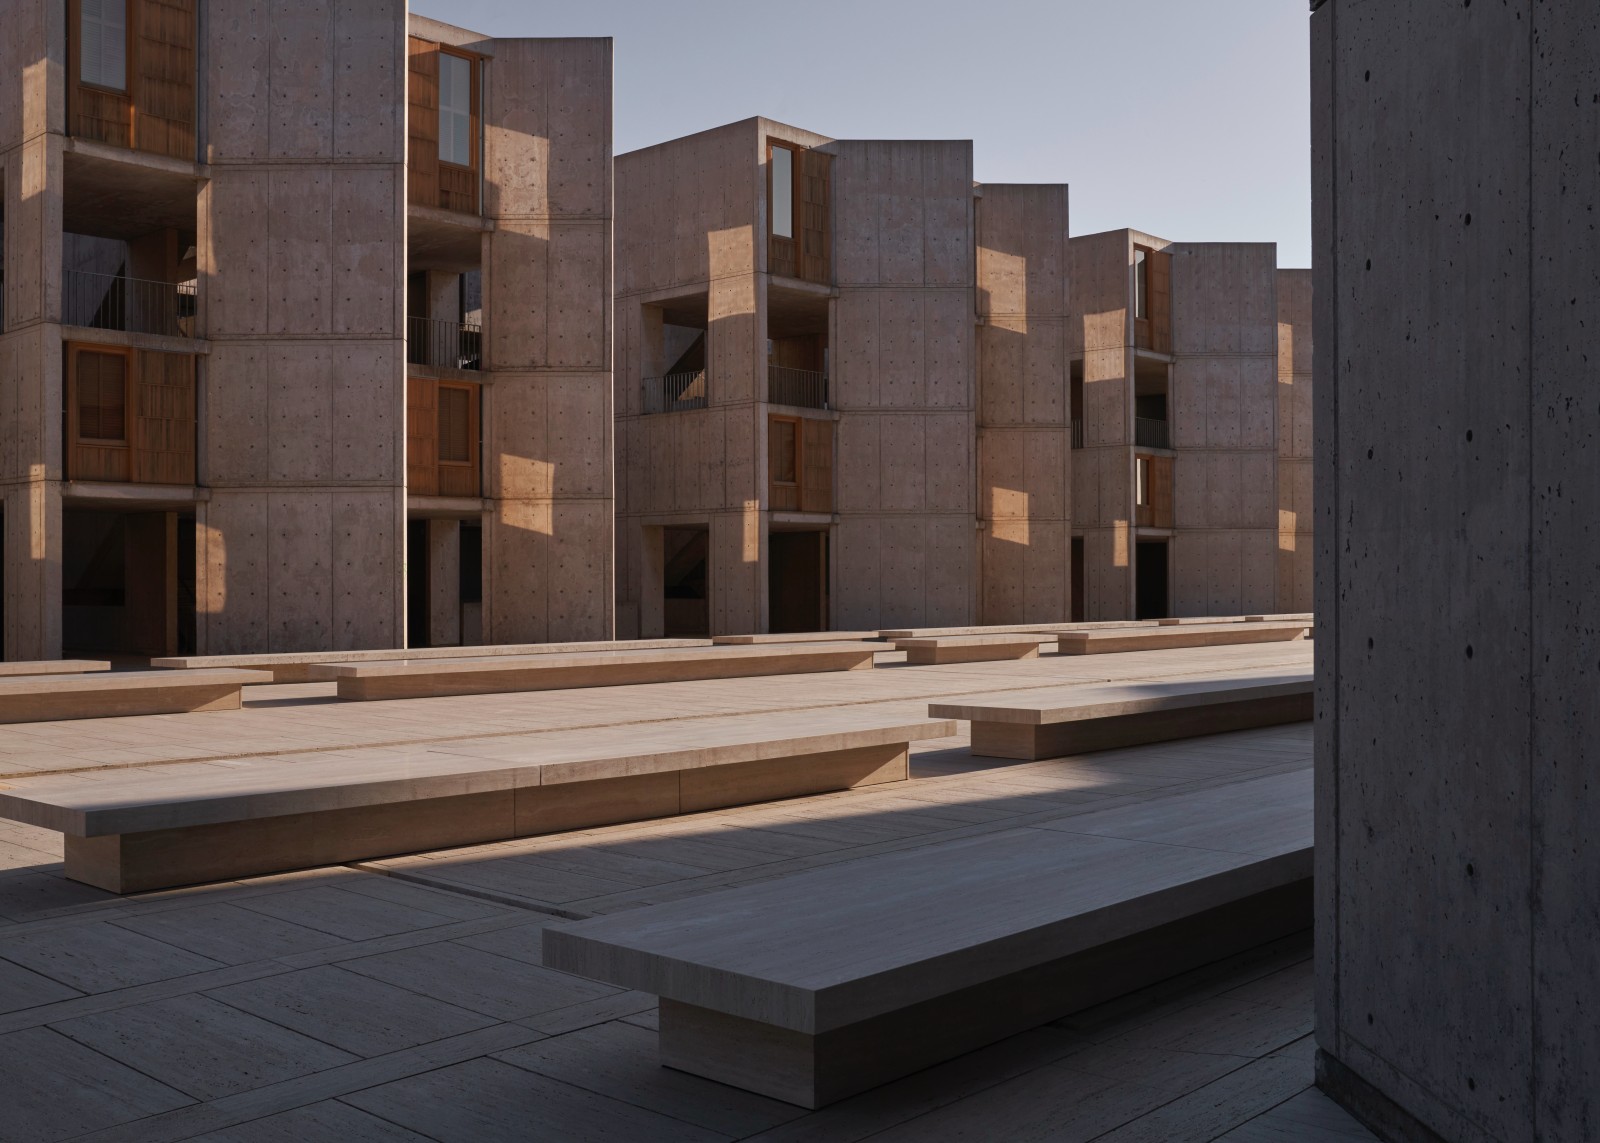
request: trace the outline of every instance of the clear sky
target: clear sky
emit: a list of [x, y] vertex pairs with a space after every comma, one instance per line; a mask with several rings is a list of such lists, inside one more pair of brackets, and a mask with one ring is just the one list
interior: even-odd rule
[[975, 141], [975, 177], [985, 182], [1068, 182], [1072, 233], [1079, 234], [1130, 226], [1173, 240], [1276, 241], [1280, 266], [1310, 265], [1308, 14], [1304, 0], [718, 0], [583, 0], [564, 4], [493, 0], [411, 0], [414, 12], [497, 36], [612, 36], [615, 41], [615, 148], [620, 153], [758, 114], [839, 138], [969, 138]]

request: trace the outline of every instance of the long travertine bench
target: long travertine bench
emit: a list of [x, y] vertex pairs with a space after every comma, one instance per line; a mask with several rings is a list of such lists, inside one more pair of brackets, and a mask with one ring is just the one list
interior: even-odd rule
[[846, 642], [870, 640], [880, 642], [877, 631], [843, 632], [765, 633], [713, 636], [711, 642], [715, 645], [730, 645], [734, 646], [751, 645], [813, 643], [824, 642]]
[[1039, 823], [1035, 826], [847, 861], [792, 876], [545, 929], [541, 954], [546, 966], [660, 996], [661, 1063], [812, 1109], [1119, 995], [1311, 926], [1312, 775], [1302, 771]]
[[177, 674], [167, 671], [135, 671], [80, 674], [55, 674], [0, 677], [0, 723], [19, 723], [120, 716], [195, 712], [239, 709], [241, 686], [264, 681], [260, 672], [237, 670], [206, 670]]
[[227, 655], [164, 657], [151, 660], [151, 667], [184, 670], [218, 668], [244, 668], [271, 672], [263, 682], [301, 683], [313, 680], [312, 667], [333, 664], [422, 660], [474, 659], [549, 654], [699, 648], [712, 646], [711, 640], [704, 638], [659, 639], [397, 649], [293, 652]]
[[906, 663], [913, 665], [929, 665], [1038, 658], [1041, 644], [1055, 643], [1055, 636], [1031, 632], [904, 638], [893, 640], [893, 648], [906, 652]]
[[1310, 633], [1310, 621], [1270, 622], [1240, 622], [1227, 623], [1186, 624], [1060, 633], [1057, 637], [1060, 654], [1077, 655], [1180, 648], [1233, 645], [1302, 639]]
[[882, 638], [889, 641], [912, 638], [923, 638], [1064, 632], [1151, 627], [1156, 626], [1157, 620], [1127, 620], [1123, 621], [1100, 621], [952, 627], [882, 629], [877, 634]]
[[1312, 674], [1308, 669], [1240, 678], [1173, 680], [1146, 683], [1083, 685], [983, 696], [930, 704], [930, 716], [971, 721], [971, 752], [982, 756], [1032, 760], [1061, 757], [1121, 747], [1308, 720], [1313, 717]]
[[67, 877], [116, 892], [144, 891], [660, 817], [907, 779], [910, 742], [951, 735], [955, 723], [846, 710], [716, 718], [451, 741], [427, 746], [371, 748], [322, 759], [313, 754], [235, 760], [225, 768], [198, 762], [152, 775], [132, 771], [104, 781], [30, 779], [0, 790], [0, 816], [64, 834]]
[[369, 700], [497, 693], [866, 669], [873, 667], [876, 648], [869, 644], [834, 644], [734, 646], [695, 649], [543, 655], [476, 660], [422, 661], [403, 660], [364, 664], [317, 665], [311, 668], [312, 678], [336, 682], [340, 699]]
[[42, 661], [12, 661], [0, 662], [0, 678], [15, 676], [33, 676], [88, 673], [109, 671], [111, 665], [109, 661], [99, 660], [44, 660]]

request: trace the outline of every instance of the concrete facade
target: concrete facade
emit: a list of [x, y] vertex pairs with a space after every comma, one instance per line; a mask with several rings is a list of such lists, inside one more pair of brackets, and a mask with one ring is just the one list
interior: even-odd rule
[[[1137, 231], [1125, 230], [1072, 238], [1074, 387], [1081, 385], [1073, 467], [1072, 528], [1082, 539], [1083, 604], [1077, 616], [1093, 622], [1139, 615], [1140, 557], [1165, 560], [1166, 614], [1192, 616], [1310, 610], [1306, 595], [1280, 589], [1280, 549], [1299, 533], [1280, 538], [1277, 498], [1296, 486], [1292, 467], [1309, 456], [1308, 446], [1300, 453], [1281, 409], [1279, 377], [1301, 377], [1304, 396], [1311, 385], [1285, 353], [1297, 350], [1301, 364], [1310, 366], [1309, 322], [1294, 307], [1309, 304], [1307, 271], [1277, 270], [1274, 244], [1176, 243]], [[1140, 332], [1136, 259], [1141, 251], [1170, 259], [1167, 340]], [[1138, 503], [1140, 457], [1170, 472], [1170, 485], [1145, 507]]]
[[[439, 641], [598, 639], [612, 635], [610, 40], [496, 40], [407, 14], [405, 3], [273, 7], [174, 0], [156, 16], [130, 0], [125, 75], [94, 76], [76, 48], [80, 16], [71, 0], [5, 0], [0, 158], [4, 179], [4, 321], [0, 328], [0, 418], [5, 658], [48, 658], [101, 637], [103, 650], [212, 653], [406, 646]], [[454, 68], [457, 88], [442, 92], [440, 67]], [[140, 620], [147, 599], [157, 605], [157, 622]]]
[[1600, 422], [1592, 378], [1600, 342], [1592, 315], [1600, 256], [1591, 215], [1600, 184], [1595, 166], [1600, 15], [1579, 0], [1441, 6], [1408, 0], [1379, 5], [1327, 0], [1312, 13], [1316, 380], [1318, 823], [1317, 1026], [1320, 1083], [1392, 1139], [1580, 1141], [1600, 1134], [1600, 1022], [1595, 1019], [1600, 870], [1592, 826], [1600, 801], [1591, 768], [1600, 726], [1595, 694]]

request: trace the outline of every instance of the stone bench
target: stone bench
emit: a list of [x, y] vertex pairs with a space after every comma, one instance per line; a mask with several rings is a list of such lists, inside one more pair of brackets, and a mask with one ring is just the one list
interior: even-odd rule
[[1061, 654], [1075, 655], [1245, 644], [1302, 639], [1308, 636], [1311, 624], [1306, 621], [1276, 622], [1246, 622], [1242, 621], [1226, 623], [1189, 623], [1091, 631], [1063, 632], [1058, 635], [1058, 649]]
[[10, 661], [0, 662], [0, 678], [14, 676], [31, 676], [86, 673], [110, 671], [110, 661], [96, 660], [44, 660], [42, 661]]
[[906, 653], [906, 663], [913, 665], [929, 665], [1038, 658], [1042, 644], [1055, 642], [1056, 636], [1032, 632], [901, 638], [893, 641], [893, 647]]
[[545, 929], [541, 956], [548, 967], [660, 996], [660, 1060], [665, 1065], [812, 1109], [1311, 925], [1312, 785], [1308, 770], [1040, 822], [1027, 827], [851, 860], [787, 877]]
[[1002, 625], [883, 629], [876, 634], [888, 641], [911, 638], [931, 638], [953, 636], [1045, 633], [1154, 627], [1158, 620], [1121, 620], [1111, 621], [1067, 622]]
[[268, 680], [262, 672], [217, 669], [176, 674], [169, 671], [135, 671], [80, 674], [50, 674], [0, 677], [0, 724], [137, 715], [180, 713], [239, 709], [241, 686]]
[[414, 746], [345, 750], [324, 759], [314, 753], [237, 759], [222, 767], [197, 762], [147, 775], [132, 769], [100, 782], [32, 777], [0, 789], [0, 816], [63, 833], [67, 877], [124, 894], [654, 818], [907, 779], [910, 742], [953, 735], [954, 723], [847, 710], [714, 718], [457, 740]]
[[809, 644], [541, 655], [470, 660], [426, 661], [406, 660], [361, 664], [313, 665], [312, 678], [336, 682], [340, 699], [369, 700], [497, 693], [867, 669], [874, 665], [875, 646], [868, 644]]
[[736, 646], [773, 644], [788, 644], [830, 642], [880, 641], [876, 631], [843, 632], [765, 633], [713, 636], [711, 644]]
[[592, 652], [700, 648], [711, 647], [711, 640], [703, 638], [660, 639], [398, 649], [380, 649], [167, 657], [151, 659], [151, 667], [183, 670], [217, 668], [240, 668], [271, 672], [262, 682], [297, 683], [313, 681], [312, 667], [334, 664], [420, 660], [474, 659]]
[[1238, 678], [1210, 678], [1130, 684], [1096, 684], [978, 696], [929, 705], [930, 716], [970, 720], [972, 754], [1034, 761], [1135, 745], [1308, 720], [1313, 716], [1313, 672], [1306, 670]]

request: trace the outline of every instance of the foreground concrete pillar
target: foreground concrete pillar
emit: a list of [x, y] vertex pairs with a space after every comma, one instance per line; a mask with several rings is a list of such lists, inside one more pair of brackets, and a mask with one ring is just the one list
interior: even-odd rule
[[453, 646], [462, 643], [460, 584], [461, 522], [454, 519], [429, 519], [427, 523], [428, 551], [429, 629], [429, 646]]
[[1600, 12], [1590, 0], [1461, 4], [1325, 0], [1313, 15], [1317, 680], [1317, 1026], [1320, 1084], [1390, 1139], [1579, 1141], [1600, 1137], [1600, 833], [1600, 593], [1600, 428], [1596, 202], [1600, 202]]

